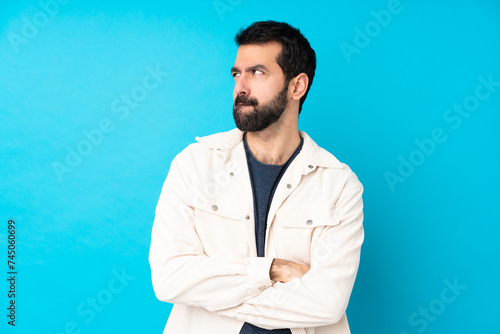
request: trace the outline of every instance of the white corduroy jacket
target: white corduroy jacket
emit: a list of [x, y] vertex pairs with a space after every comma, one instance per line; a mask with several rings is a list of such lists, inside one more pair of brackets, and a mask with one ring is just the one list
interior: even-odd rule
[[[362, 186], [357, 177], [346, 164], [341, 163], [330, 153], [316, 145], [306, 133], [299, 132], [304, 139], [303, 148], [289, 166], [276, 189], [268, 215], [265, 246], [265, 257], [257, 257], [254, 223], [253, 197], [242, 137], [244, 132], [233, 130], [195, 139], [200, 143], [192, 144], [175, 157], [163, 187], [156, 210], [149, 256], [154, 291], [158, 299], [175, 304], [163, 332], [169, 334], [238, 334], [245, 321], [266, 329], [289, 328], [293, 334], [341, 334], [350, 333], [345, 313], [358, 269], [361, 247], [364, 237], [363, 222]], [[268, 274], [274, 257], [309, 265], [311, 269], [302, 277], [286, 283], [272, 281]]]

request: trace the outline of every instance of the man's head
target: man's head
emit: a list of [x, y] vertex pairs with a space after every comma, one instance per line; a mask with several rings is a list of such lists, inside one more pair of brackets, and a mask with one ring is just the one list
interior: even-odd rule
[[278, 120], [288, 105], [289, 98], [297, 99], [299, 114], [314, 77], [316, 65], [316, 56], [307, 39], [296, 29], [285, 23], [270, 21], [254, 23], [236, 35], [235, 40], [239, 47], [234, 67], [231, 72], [235, 80], [235, 87], [233, 95], [235, 102], [233, 112], [237, 126], [244, 131], [260, 131]]

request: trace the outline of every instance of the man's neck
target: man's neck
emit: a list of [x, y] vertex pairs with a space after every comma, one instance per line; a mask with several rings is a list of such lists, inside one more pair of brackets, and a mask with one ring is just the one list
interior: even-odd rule
[[256, 159], [263, 163], [278, 165], [284, 164], [288, 160], [300, 143], [300, 137], [297, 123], [287, 123], [278, 121], [264, 130], [256, 132], [247, 132], [246, 137], [249, 148]]

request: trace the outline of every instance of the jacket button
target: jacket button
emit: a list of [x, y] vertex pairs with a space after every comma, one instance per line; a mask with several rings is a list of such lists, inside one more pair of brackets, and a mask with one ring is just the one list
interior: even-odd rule
[[230, 176], [234, 176], [234, 173], [232, 172], [229, 173]]
[[291, 184], [287, 184], [287, 188], [289, 189], [293, 186]]
[[307, 220], [306, 224], [308, 225], [312, 225], [313, 223], [313, 221], [311, 220]]
[[313, 167], [313, 165], [308, 165], [308, 168], [312, 169]]
[[217, 211], [218, 210], [218, 206], [216, 205], [212, 205], [212, 207], [211, 207], [213, 211]]
[[250, 218], [249, 214], [248, 216], [247, 214], [245, 217], [246, 220], [249, 220]]

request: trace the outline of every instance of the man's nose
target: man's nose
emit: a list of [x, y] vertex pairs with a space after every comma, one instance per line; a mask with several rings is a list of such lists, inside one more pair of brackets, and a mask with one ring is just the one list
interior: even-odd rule
[[250, 95], [250, 87], [248, 79], [248, 76], [242, 74], [236, 79], [235, 84], [234, 90], [235, 96], [242, 95]]

